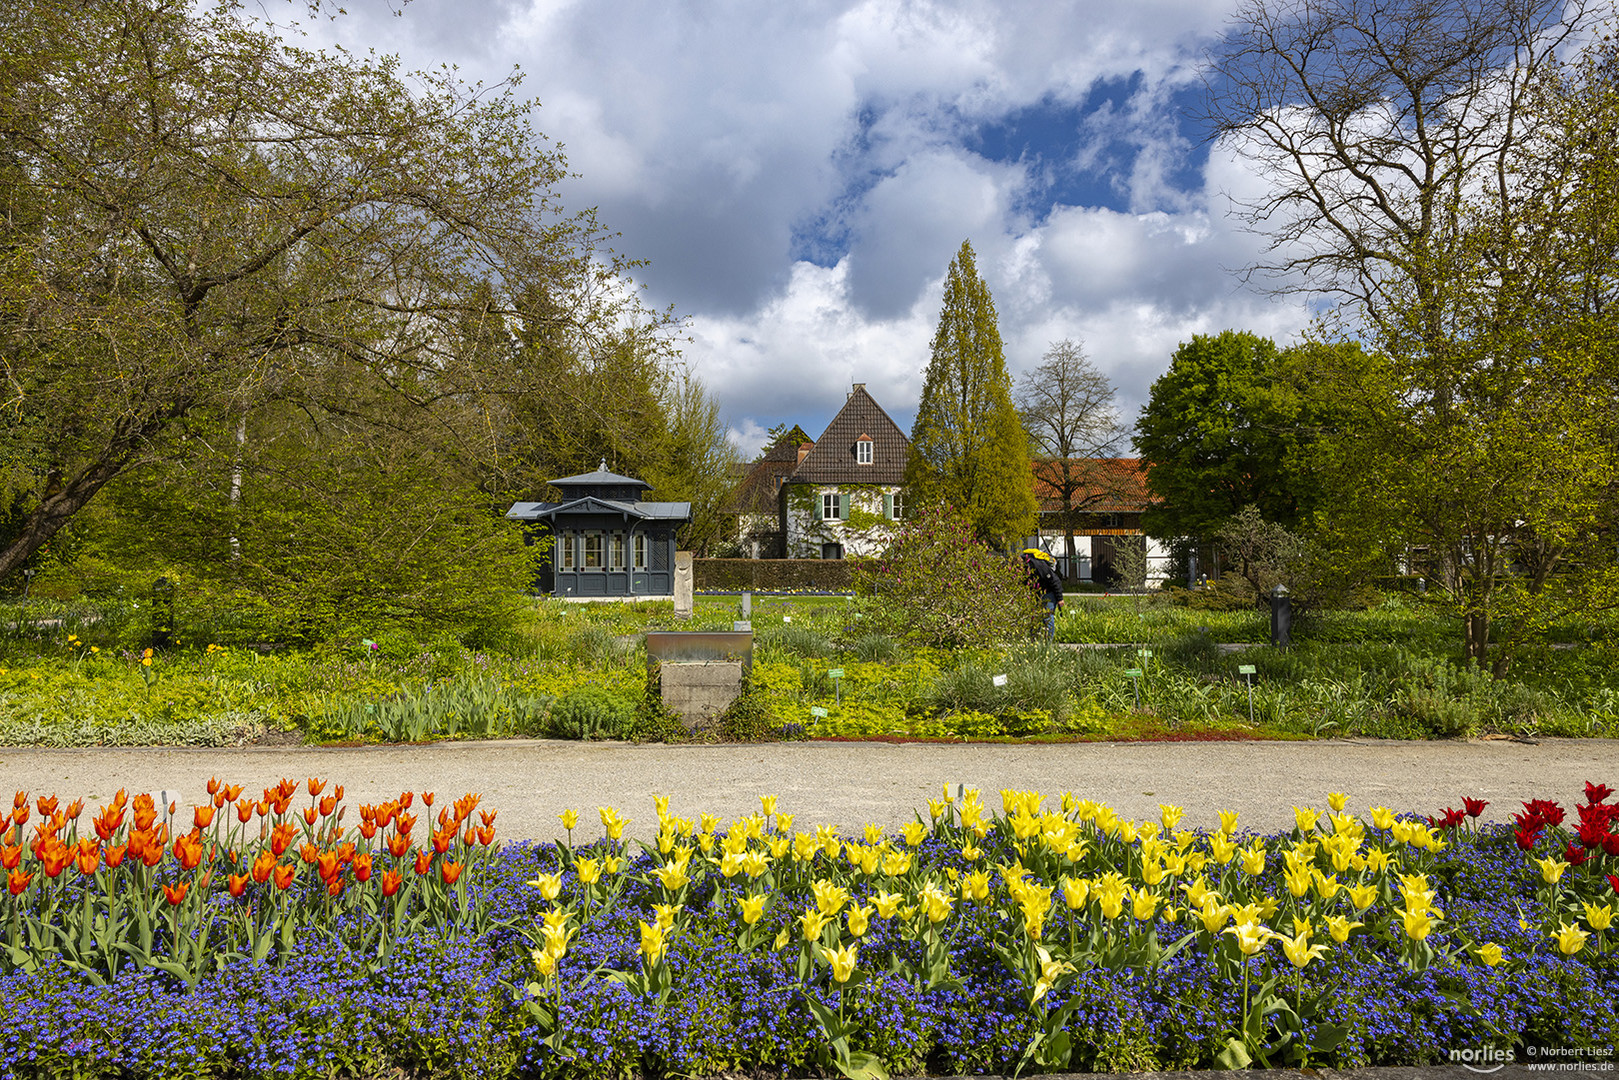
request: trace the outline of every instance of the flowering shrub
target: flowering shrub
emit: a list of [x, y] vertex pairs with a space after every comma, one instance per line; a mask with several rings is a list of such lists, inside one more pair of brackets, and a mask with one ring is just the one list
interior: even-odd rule
[[[345, 895], [373, 896], [382, 861], [407, 878], [416, 860], [391, 853], [404, 798], [361, 815], [373, 834], [341, 832], [314, 792], [313, 816], [267, 807], [272, 854], [276, 827], [301, 821], [320, 842], [283, 895], [211, 877], [241, 833], [211, 834], [211, 821], [161, 851], [149, 874], [114, 878], [60, 861], [80, 810], [18, 799], [4, 836], [8, 872], [30, 878], [7, 899], [8, 955], [28, 954], [0, 979], [0, 1076], [369, 1076], [395, 1069], [430, 1076], [584, 1075], [836, 1069], [851, 1077], [910, 1071], [1185, 1068], [1218, 1064], [1413, 1064], [1444, 1060], [1449, 1050], [1541, 1045], [1601, 1049], [1619, 1042], [1611, 918], [1619, 886], [1608, 789], [1592, 784], [1572, 818], [1549, 799], [1529, 802], [1513, 828], [1476, 828], [1482, 802], [1422, 819], [1377, 808], [1363, 821], [1330, 795], [1327, 809], [1297, 808], [1293, 830], [1267, 838], [1240, 831], [1229, 813], [1211, 833], [1180, 829], [1181, 809], [1165, 805], [1159, 821], [1129, 822], [1094, 802], [1006, 790], [996, 813], [973, 791], [949, 792], [897, 835], [798, 829], [767, 795], [758, 814], [730, 823], [674, 817], [660, 800], [654, 841], [626, 841], [627, 819], [602, 808], [603, 838], [576, 844], [577, 814], [564, 815], [564, 842], [499, 848], [458, 833], [473, 811], [462, 799], [423, 848], [431, 868], [385, 953], [367, 933], [372, 907], [332, 908], [323, 844], [354, 845], [344, 869], [331, 871]], [[110, 912], [117, 903], [164, 905], [183, 884], [195, 917], [154, 931], [154, 949], [104, 973], [67, 962], [74, 905]], [[297, 910], [295, 930], [276, 933], [260, 957], [222, 951], [191, 978], [162, 962], [193, 954], [206, 930], [240, 942], [259, 940], [231, 927]], [[125, 829], [115, 803], [91, 819], [124, 845], [127, 868], [132, 835], [164, 828], [145, 802]], [[468, 869], [448, 889], [442, 867], [464, 857]], [[30, 844], [20, 844], [32, 808], [41, 813]], [[355, 869], [362, 854], [374, 859], [369, 882]]]

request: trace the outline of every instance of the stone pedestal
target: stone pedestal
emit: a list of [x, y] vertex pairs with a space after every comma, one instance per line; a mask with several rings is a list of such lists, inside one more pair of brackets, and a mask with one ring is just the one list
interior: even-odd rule
[[662, 702], [669, 711], [680, 716], [689, 729], [717, 718], [737, 699], [742, 689], [743, 661], [735, 660], [696, 660], [663, 662], [660, 666]]
[[688, 551], [676, 551], [673, 578], [674, 614], [679, 618], [689, 618], [693, 611], [694, 580], [693, 553]]

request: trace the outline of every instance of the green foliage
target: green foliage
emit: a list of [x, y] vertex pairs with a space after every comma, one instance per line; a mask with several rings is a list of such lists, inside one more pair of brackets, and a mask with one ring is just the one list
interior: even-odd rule
[[570, 691], [552, 706], [548, 722], [551, 732], [566, 738], [589, 739], [595, 738], [620, 739], [629, 737], [637, 723], [636, 705], [625, 698], [595, 686], [586, 686]]
[[965, 241], [950, 267], [919, 408], [911, 435], [905, 485], [913, 506], [942, 502], [952, 507], [968, 521], [975, 536], [1010, 552], [1034, 531], [1038, 509], [1034, 494], [1027, 439], [1013, 404], [993, 299], [978, 272], [971, 244]]
[[928, 507], [906, 517], [885, 554], [857, 570], [857, 588], [870, 599], [871, 624], [876, 631], [938, 647], [980, 646], [1027, 638], [1040, 619], [1039, 596], [1025, 581], [1023, 568], [1015, 562], [992, 552], [973, 538], [968, 521], [944, 508]]
[[[1303, 453], [1311, 430], [1331, 420], [1331, 409], [1309, 392], [1311, 384], [1290, 378], [1294, 349], [1284, 354], [1269, 340], [1247, 332], [1226, 331], [1214, 336], [1198, 335], [1178, 348], [1166, 373], [1156, 380], [1136, 426], [1136, 448], [1149, 466], [1146, 486], [1161, 502], [1143, 513], [1143, 526], [1150, 535], [1213, 538], [1226, 521], [1247, 507], [1255, 507], [1264, 519], [1292, 529], [1306, 521], [1318, 498]], [[1303, 350], [1352, 371], [1361, 367], [1355, 348], [1313, 346]]]

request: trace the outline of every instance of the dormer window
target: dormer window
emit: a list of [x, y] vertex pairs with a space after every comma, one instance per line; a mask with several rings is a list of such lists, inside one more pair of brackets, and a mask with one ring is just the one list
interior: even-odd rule
[[873, 463], [873, 443], [869, 436], [863, 436], [855, 443], [855, 453], [857, 465], [869, 465]]

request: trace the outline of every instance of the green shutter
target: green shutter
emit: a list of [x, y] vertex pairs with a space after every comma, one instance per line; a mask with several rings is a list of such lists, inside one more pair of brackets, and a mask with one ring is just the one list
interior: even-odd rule
[[818, 491], [813, 494], [813, 506], [814, 520], [819, 521], [823, 519], [823, 495]]
[[893, 516], [893, 497], [892, 493], [884, 493], [883, 500], [883, 514], [885, 519], [892, 520]]

